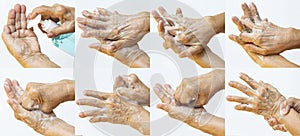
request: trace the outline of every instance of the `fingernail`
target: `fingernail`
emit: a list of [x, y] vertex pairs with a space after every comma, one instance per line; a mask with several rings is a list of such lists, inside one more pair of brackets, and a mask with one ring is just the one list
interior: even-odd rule
[[47, 35], [49, 36], [47, 37], [52, 37], [54, 34], [51, 32], [50, 31]]

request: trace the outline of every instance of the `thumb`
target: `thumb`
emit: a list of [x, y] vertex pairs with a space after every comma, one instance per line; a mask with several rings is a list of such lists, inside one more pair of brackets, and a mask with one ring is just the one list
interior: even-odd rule
[[157, 108], [161, 109], [167, 112], [171, 111], [170, 110], [170, 105], [169, 104], [161, 103], [157, 105]]
[[56, 27], [51, 30], [47, 34], [48, 37], [51, 38], [55, 37], [59, 35], [68, 33], [75, 32], [75, 22], [73, 21], [69, 22], [66, 22], [57, 27]]

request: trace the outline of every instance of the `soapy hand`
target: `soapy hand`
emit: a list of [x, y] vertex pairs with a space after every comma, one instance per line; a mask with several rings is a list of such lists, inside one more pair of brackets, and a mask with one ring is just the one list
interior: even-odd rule
[[48, 114], [44, 113], [43, 112], [38, 110], [34, 110], [30, 111], [23, 108], [19, 102], [18, 104], [18, 100], [20, 97], [24, 92], [24, 90], [20, 87], [18, 82], [14, 80], [12, 81], [8, 79], [6, 79], [4, 84], [4, 88], [8, 97], [8, 103], [11, 107], [14, 112], [15, 118], [19, 120], [24, 122], [36, 131], [41, 134], [44, 134], [47, 129], [48, 129], [50, 122], [56, 118], [55, 114], [52, 112]]
[[26, 60], [33, 56], [37, 54], [41, 54], [40, 46], [38, 40], [38, 39], [32, 28], [27, 29], [26, 9], [25, 5], [22, 5], [16, 4], [13, 9], [10, 10], [8, 14], [8, 19], [7, 23], [4, 27], [2, 34], [2, 38], [8, 50], [17, 60], [17, 61], [23, 65], [26, 63]]
[[294, 97], [291, 97], [289, 98], [285, 101], [283, 102], [281, 106], [281, 110], [283, 115], [287, 115], [289, 112], [291, 108], [292, 108], [299, 113], [300, 113], [300, 99], [298, 99]]
[[109, 122], [115, 124], [121, 124], [128, 125], [136, 129], [142, 133], [144, 134], [148, 134], [149, 136], [150, 130], [150, 126], [149, 122], [150, 116], [149, 112], [144, 109], [140, 106], [139, 105], [131, 104], [119, 98], [116, 94], [112, 93], [106, 93], [97, 91], [88, 90], [84, 91], [84, 95], [95, 98], [95, 99], [88, 98], [84, 98], [77, 100], [77, 104], [79, 105], [90, 106], [97, 108], [93, 110], [90, 110], [79, 113], [80, 118], [90, 117], [89, 121], [92, 123], [101, 122]]
[[131, 74], [129, 75], [125, 75], [116, 77], [115, 82], [113, 88], [115, 89], [113, 89], [116, 95], [117, 95], [121, 98], [129, 102], [130, 102], [143, 106], [150, 106], [150, 90], [135, 74]]
[[214, 71], [198, 76], [193, 77], [189, 78], [184, 78], [180, 84], [177, 88], [174, 94], [174, 98], [177, 104], [182, 105], [194, 107], [201, 107], [207, 103], [214, 95], [214, 94], [220, 90], [225, 88], [224, 83], [225, 79], [225, 75], [224, 70], [214, 70]]
[[[241, 32], [240, 37], [242, 41], [255, 44], [257, 46], [248, 46], [247, 45], [246, 50], [259, 54], [263, 55], [267, 55], [278, 54], [286, 50], [293, 49], [298, 43], [294, 41], [293, 29], [291, 28], [286, 28], [280, 27], [270, 22], [266, 19], [262, 20], [260, 17], [255, 4], [253, 3], [252, 3], [248, 6], [246, 3], [242, 4], [242, 8], [244, 12], [244, 16], [243, 16], [240, 21], [237, 17], [232, 17], [234, 18], [234, 22], [238, 27]], [[247, 29], [244, 32], [243, 29]]]
[[38, 109], [46, 113], [51, 113], [59, 104], [69, 100], [74, 100], [74, 98], [75, 94], [71, 94], [69, 93], [74, 93], [74, 82], [70, 80], [61, 80], [61, 81], [53, 83], [41, 83], [31, 82], [27, 84], [25, 91], [19, 98], [18, 100], [25, 109], [30, 110], [36, 110]]
[[127, 15], [121, 14], [117, 12], [111, 12], [105, 9], [101, 8], [97, 8], [93, 13], [85, 10], [81, 13], [84, 17], [77, 17], [78, 27], [83, 30], [82, 37], [93, 37], [98, 39], [102, 44], [104, 40], [105, 41], [110, 41], [108, 52], [114, 52], [122, 48], [136, 45], [143, 37], [146, 34], [150, 31], [150, 17], [149, 12], [142, 12], [135, 14], [131, 15]]
[[56, 22], [59, 22], [60, 20], [60, 24], [59, 26], [54, 28], [48, 32], [46, 32], [42, 29], [41, 24], [39, 24], [39, 28], [45, 33], [47, 33], [48, 38], [52, 38], [62, 34], [68, 33], [75, 32], [75, 9], [74, 7], [70, 7], [58, 4], [54, 4], [53, 6], [47, 6], [43, 5], [35, 8], [28, 16], [29, 21], [30, 20], [32, 20], [35, 18], [39, 15], [41, 15], [41, 20], [51, 19], [52, 20]]
[[280, 114], [279, 111], [280, 104], [285, 100], [285, 97], [278, 92], [278, 90], [271, 85], [267, 83], [261, 82], [263, 81], [257, 82], [247, 75], [243, 73], [241, 73], [240, 78], [246, 82], [251, 88], [234, 81], [229, 82], [229, 86], [230, 86], [237, 89], [245, 94], [249, 96], [249, 98], [245, 97], [237, 96], [227, 96], [227, 100], [230, 101], [239, 103], [241, 104], [236, 105], [235, 108], [237, 110], [241, 110], [255, 113], [256, 114], [264, 116], [264, 117], [274, 129], [283, 130], [281, 131], [286, 131], [286, 130], [283, 125], [278, 124], [277, 120], [272, 122], [274, 123], [271, 123], [274, 119], [276, 116]]

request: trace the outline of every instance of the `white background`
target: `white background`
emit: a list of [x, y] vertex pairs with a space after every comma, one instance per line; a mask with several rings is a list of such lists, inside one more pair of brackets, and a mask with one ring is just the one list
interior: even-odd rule
[[[50, 59], [51, 60], [57, 64], [62, 67], [72, 68], [73, 66], [73, 57], [71, 56], [54, 46], [50, 38], [47, 37], [46, 34], [42, 33], [39, 28], [35, 25], [34, 30], [34, 31], [37, 35], [40, 46], [42, 53], [46, 54]], [[26, 6], [27, 10], [27, 14], [31, 12], [34, 8], [43, 5], [52, 6], [53, 4], [58, 3], [63, 5], [72, 6], [74, 7], [74, 2], [75, 0], [41, 0], [37, 1], [19, 0], [1, 0], [0, 3], [0, 15], [2, 18], [0, 21], [0, 29], [2, 34], [2, 29], [5, 24], [6, 24], [7, 20], [8, 11], [13, 8], [15, 4], [20, 3], [18, 4], [23, 4]], [[16, 60], [8, 51], [5, 45], [1, 39], [0, 46], [0, 57], [1, 67], [15, 68], [16, 67], [22, 67]]]
[[[250, 4], [250, 2], [254, 2], [256, 4], [259, 13], [262, 19], [267, 18], [271, 22], [279, 26], [284, 27], [289, 27], [300, 28], [300, 23], [299, 12], [297, 12], [300, 2], [297, 0], [282, 1], [266, 0], [237, 0], [231, 1], [233, 0], [226, 0], [226, 37], [231, 34], [239, 35], [239, 31], [235, 25], [231, 20], [232, 16], [236, 16], [240, 18], [244, 14], [240, 5], [244, 2]], [[241, 46], [227, 38], [227, 42], [226, 49], [226, 65], [229, 67], [258, 67], [260, 66], [253, 62]], [[286, 51], [281, 54], [289, 60], [297, 64], [300, 64], [300, 52], [299, 48], [294, 50]]]
[[[226, 72], [226, 83], [230, 81], [237, 81], [245, 85], [247, 84], [240, 79], [239, 78], [239, 73], [242, 72], [247, 74], [251, 77], [257, 81], [263, 81], [272, 85], [277, 88], [279, 92], [287, 98], [290, 97], [294, 97], [299, 98], [300, 96], [299, 88], [299, 84], [298, 80], [294, 80], [299, 78], [300, 74], [300, 70], [296, 69], [258, 69], [260, 68], [250, 69], [251, 68], [241, 70], [237, 68], [232, 68]], [[238, 111], [233, 108], [237, 103], [230, 102], [226, 102], [226, 135], [241, 135], [245, 136], [264, 135], [264, 136], [271, 135], [281, 136], [286, 135], [291, 135], [287, 132], [283, 132], [275, 131], [268, 125], [267, 121], [265, 121], [263, 117], [250, 112]], [[247, 96], [236, 89], [230, 87], [226, 84], [226, 96], [228, 95]]]
[[[56, 82], [63, 79], [72, 79], [73, 75], [72, 69], [43, 69], [0, 69], [0, 85], [2, 89], [6, 77], [7, 78], [14, 79], [19, 81], [21, 87], [26, 88], [27, 83], [32, 82], [49, 83]], [[31, 128], [24, 123], [16, 119], [15, 119], [13, 111], [9, 105], [6, 101], [7, 100], [7, 96], [3, 88], [0, 92], [0, 122], [1, 135], [37, 135], [41, 135], [36, 132]], [[79, 112], [79, 108], [76, 106], [74, 101], [72, 102], [68, 102], [60, 104], [54, 111], [57, 117], [58, 117], [70, 124], [74, 126], [75, 124], [75, 117], [77, 117], [77, 113]]]
[[[163, 116], [167, 116], [166, 112], [163, 111], [156, 108], [156, 104], [159, 102], [156, 96], [152, 90], [152, 86], [156, 83], [169, 83], [174, 88], [176, 88], [184, 77], [190, 77], [195, 76], [209, 72], [211, 69], [202, 69], [195, 64], [198, 72], [186, 74], [183, 78], [181, 69], [178, 69], [178, 65], [174, 60], [192, 61], [187, 59], [181, 59], [176, 56], [175, 59], [166, 57], [169, 54], [175, 54], [169, 50], [163, 50], [165, 51], [157, 54], [152, 52], [148, 53], [151, 59], [151, 69], [133, 69], [123, 72], [112, 73], [113, 63], [119, 63], [114, 61], [114, 59], [102, 53], [98, 53], [95, 59], [94, 72], [95, 73], [94, 77], [97, 84], [97, 88], [88, 88], [91, 89], [112, 92], [113, 83], [115, 76], [131, 73], [136, 73], [139, 77], [147, 86], [151, 88], [151, 99], [151, 120], [156, 120]], [[199, 13], [203, 16], [208, 15], [214, 15], [225, 11], [225, 4], [219, 1], [191, 1], [193, 0], [185, 1], [181, 1], [188, 6], [182, 8], [184, 16], [189, 17], [199, 17]], [[139, 11], [152, 10], [162, 5], [166, 8], [168, 12], [173, 13], [179, 4], [175, 2], [171, 4], [167, 1], [157, 1], [146, 9], [143, 7], [131, 7], [131, 5], [125, 5], [120, 9], [114, 9], [120, 12], [118, 13], [129, 14], [135, 13]], [[80, 11], [85, 10], [93, 11], [97, 7], [107, 8], [121, 1], [120, 0], [102, 1], [94, 1], [90, 4], [83, 0], [77, 0], [76, 3], [77, 7], [76, 12], [76, 17], [82, 16]], [[225, 116], [224, 91], [220, 91], [210, 102], [206, 107], [209, 112], [223, 118]], [[76, 118], [76, 135], [104, 135], [95, 128], [87, 119]], [[175, 136], [190, 134], [188, 135], [208, 135], [198, 130], [193, 128], [185, 124], [183, 124], [174, 131], [169, 134]], [[159, 36], [157, 32], [155, 36], [155, 40], [152, 40], [149, 32], [139, 43], [141, 49], [143, 49], [147, 46], [158, 46], [162, 48], [163, 41]], [[217, 54], [223, 58], [221, 46], [209, 43], [210, 48]], [[92, 53], [97, 52], [87, 47], [90, 44], [98, 41], [91, 39], [84, 45], [77, 45], [80, 46], [86, 46], [86, 50], [83, 50]], [[212, 39], [220, 41], [222, 47], [224, 45], [224, 34], [220, 34]], [[157, 23], [151, 18], [151, 32], [156, 32]], [[79, 41], [81, 30], [76, 25], [76, 41]], [[117, 127], [127, 127], [129, 131], [136, 131], [131, 128], [123, 125], [117, 125]], [[196, 10], [198, 14], [187, 14], [192, 10]], [[153, 76], [163, 77], [159, 80]], [[114, 124], [104, 123], [107, 125], [116, 125]], [[120, 65], [126, 69], [126, 66], [119, 64]], [[217, 104], [217, 108], [213, 106]], [[168, 119], [172, 120], [174, 119], [170, 118]], [[165, 129], [162, 126], [161, 129]]]

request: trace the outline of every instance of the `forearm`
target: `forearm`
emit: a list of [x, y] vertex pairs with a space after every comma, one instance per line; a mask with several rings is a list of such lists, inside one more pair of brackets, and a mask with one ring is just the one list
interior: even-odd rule
[[54, 119], [47, 124], [46, 123], [47, 127], [46, 126], [45, 131], [42, 133], [40, 134], [47, 136], [74, 136], [75, 134], [75, 130], [74, 126], [73, 126], [58, 118], [54, 118]]
[[223, 60], [218, 56], [211, 51], [208, 47], [203, 47], [205, 48], [204, 51], [198, 54], [193, 55], [192, 59], [199, 65], [204, 68], [224, 68], [225, 63], [224, 60]]
[[217, 69], [212, 71], [209, 73], [213, 74], [214, 80], [212, 82], [212, 90], [214, 94], [223, 89], [225, 89], [225, 70], [223, 69]]
[[209, 17], [209, 21], [214, 30], [216, 34], [221, 33], [225, 33], [225, 14], [224, 12], [213, 16], [211, 16]]
[[150, 66], [150, 58], [143, 50], [143, 53], [134, 60], [129, 66], [132, 68], [149, 68]]
[[293, 109], [291, 109], [289, 113], [287, 115], [283, 116], [282, 116], [278, 114], [277, 117], [276, 117], [279, 122], [279, 123], [284, 124], [286, 128], [289, 132], [290, 133], [295, 136], [296, 136], [300, 135], [300, 128], [299, 130], [300, 122], [300, 114]]
[[68, 101], [72, 101], [75, 100], [75, 87], [74, 87], [75, 85], [74, 80], [69, 80], [66, 79], [59, 81], [56, 83], [54, 84], [58, 84], [56, 85], [60, 86], [61, 90], [60, 88], [60, 92], [59, 95], [60, 93], [59, 99], [61, 99], [61, 103], [64, 102]]
[[21, 59], [18, 59], [18, 61], [23, 67], [28, 68], [59, 68], [59, 66], [53, 62], [45, 55], [41, 53], [37, 53], [39, 54], [29, 55]]
[[197, 117], [190, 122], [185, 122], [189, 125], [206, 133], [216, 136], [224, 136], [225, 134], [225, 119], [215, 116], [206, 112], [201, 114], [201, 117]]
[[257, 62], [261, 67], [266, 68], [285, 68], [283, 67], [290, 68], [297, 68], [300, 66], [296, 64], [292, 62], [291, 62], [283, 57], [284, 56], [278, 55], [269, 55], [271, 56], [264, 57], [258, 61]]
[[300, 30], [298, 29], [292, 28], [288, 28], [290, 32], [291, 36], [291, 39], [289, 44], [290, 44], [288, 48], [289, 49], [295, 49], [300, 48]]
[[114, 54], [114, 58], [115, 58], [121, 62], [122, 63], [132, 68], [149, 68], [150, 66], [150, 59], [149, 57], [143, 50], [139, 49], [137, 45], [130, 47], [125, 47], [116, 52], [116, 54]]

